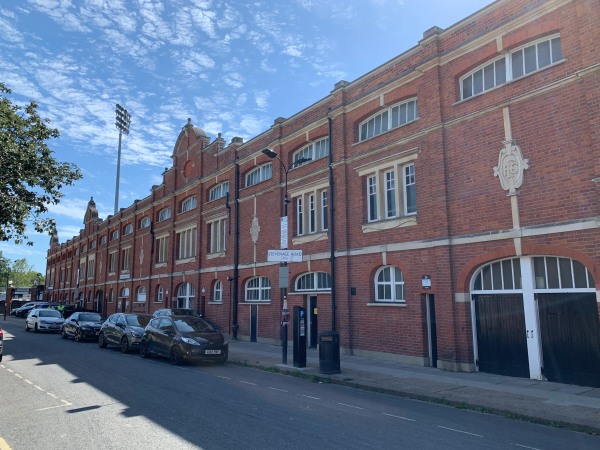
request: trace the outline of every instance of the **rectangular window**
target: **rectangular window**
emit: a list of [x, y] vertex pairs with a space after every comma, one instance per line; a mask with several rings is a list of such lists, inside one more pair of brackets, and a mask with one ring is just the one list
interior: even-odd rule
[[367, 178], [367, 189], [368, 211], [368, 220], [369, 222], [378, 220], [377, 201], [377, 180], [376, 176], [371, 176]]
[[90, 258], [90, 259], [88, 262], [88, 268], [87, 277], [89, 278], [93, 278], [95, 275], [95, 260], [94, 258]]
[[226, 218], [222, 218], [208, 223], [208, 234], [209, 232], [208, 240], [209, 246], [208, 253], [218, 253], [225, 252], [226, 248], [226, 241], [227, 227]]
[[128, 272], [130, 269], [130, 257], [131, 249], [130, 247], [122, 250], [121, 267], [121, 272]]
[[461, 99], [466, 99], [516, 79], [544, 68], [562, 60], [562, 53], [560, 36], [552, 36], [514, 50], [501, 57], [474, 70], [462, 77], [460, 81], [461, 91]]
[[177, 259], [185, 259], [194, 258], [196, 255], [196, 238], [197, 228], [196, 227], [190, 229], [182, 231], [177, 233], [178, 251]]
[[391, 170], [384, 173], [385, 183], [385, 206], [386, 218], [396, 217], [396, 194], [395, 171]]
[[168, 236], [162, 236], [156, 238], [156, 248], [155, 253], [156, 257], [155, 262], [158, 264], [167, 262], [168, 242]]
[[297, 235], [300, 236], [304, 234], [304, 218], [303, 203], [303, 199], [304, 198], [300, 197], [296, 199], [297, 211]]
[[328, 222], [329, 218], [328, 205], [328, 192], [325, 190], [321, 192], [321, 227], [323, 231], [329, 230], [328, 229]]
[[404, 167], [405, 181], [404, 180], [405, 201], [405, 210], [406, 214], [412, 214], [416, 213], [416, 189], [415, 176], [414, 163]]
[[113, 274], [116, 273], [116, 252], [111, 252], [109, 255], [109, 264], [108, 269], [109, 273]]
[[308, 197], [308, 204], [309, 212], [308, 210], [309, 217], [309, 221], [308, 232], [311, 233], [315, 233], [316, 231], [316, 214], [315, 195], [313, 194], [309, 194]]
[[81, 261], [79, 266], [78, 273], [78, 280], [82, 280], [84, 279], [86, 275], [85, 269], [86, 265], [84, 260], [82, 263]]

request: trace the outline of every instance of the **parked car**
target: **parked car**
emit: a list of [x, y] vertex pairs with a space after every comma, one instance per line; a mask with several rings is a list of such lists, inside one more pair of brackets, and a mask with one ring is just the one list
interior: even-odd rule
[[165, 308], [156, 310], [153, 314], [153, 317], [169, 316], [176, 315], [187, 316], [202, 317], [202, 315], [192, 309], [184, 308]]
[[35, 301], [33, 302], [28, 302], [17, 308], [12, 311], [11, 310], [11, 315], [15, 315], [17, 317], [26, 317], [30, 311], [34, 308], [36, 308], [48, 305], [48, 302]]
[[103, 320], [102, 316], [99, 313], [86, 311], [76, 311], [66, 319], [62, 328], [62, 338], [66, 339], [72, 336], [77, 343], [83, 340], [97, 339], [100, 332]]
[[102, 325], [98, 339], [98, 344], [100, 348], [105, 348], [109, 345], [118, 345], [123, 353], [127, 353], [132, 349], [139, 349], [145, 328], [152, 317], [150, 314], [131, 313], [115, 313], [110, 316]]
[[33, 308], [27, 316], [25, 323], [25, 330], [29, 332], [32, 328], [35, 332], [44, 331], [61, 332], [65, 320], [60, 312], [54, 309], [48, 308]]
[[1, 328], [0, 329], [0, 362], [2, 361], [3, 351], [3, 332]]
[[146, 327], [140, 347], [140, 355], [145, 358], [155, 354], [168, 357], [175, 366], [188, 361], [212, 361], [223, 364], [228, 360], [228, 342], [222, 334], [207, 321], [202, 318], [193, 316], [162, 316], [152, 319]]

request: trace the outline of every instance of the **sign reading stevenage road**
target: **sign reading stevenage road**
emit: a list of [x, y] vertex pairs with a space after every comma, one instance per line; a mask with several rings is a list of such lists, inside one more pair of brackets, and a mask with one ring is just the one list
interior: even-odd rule
[[267, 256], [269, 262], [302, 262], [302, 250], [268, 250], [268, 254]]

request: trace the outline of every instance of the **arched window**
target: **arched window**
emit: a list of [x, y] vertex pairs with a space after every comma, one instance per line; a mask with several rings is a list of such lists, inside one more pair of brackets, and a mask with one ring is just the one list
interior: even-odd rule
[[195, 290], [193, 286], [189, 283], [182, 283], [179, 287], [177, 294], [177, 308], [186, 308], [191, 309], [193, 304], [195, 294]]
[[272, 179], [272, 163], [267, 163], [257, 167], [246, 174], [245, 181], [245, 187], [249, 187], [255, 185], [268, 179]]
[[108, 303], [113, 303], [114, 299], [114, 290], [112, 289], [109, 290]]
[[213, 201], [226, 196], [229, 191], [229, 182], [227, 181], [219, 184], [210, 189], [209, 194], [209, 201]]
[[125, 287], [121, 289], [119, 298], [128, 298], [129, 296], [129, 288]]
[[375, 287], [376, 301], [381, 302], [398, 302], [403, 303], [405, 302], [404, 291], [404, 282], [403, 275], [399, 268], [394, 266], [385, 266], [378, 270], [375, 276]]
[[417, 100], [418, 99], [414, 98], [394, 105], [379, 112], [359, 124], [359, 141], [373, 137], [418, 119]]
[[137, 302], [146, 302], [146, 291], [144, 286], [139, 286], [137, 290]]
[[302, 159], [308, 160], [296, 166], [298, 166], [316, 160], [326, 157], [329, 153], [329, 139], [328, 137], [320, 139], [307, 145], [296, 151], [293, 155], [293, 163]]
[[164, 294], [162, 285], [158, 285], [155, 290], [155, 300], [153, 300], [157, 303], [162, 303]]
[[123, 236], [128, 235], [133, 233], [133, 226], [132, 224], [128, 224], [124, 227]]
[[223, 290], [222, 283], [219, 279], [214, 283], [213, 290], [213, 302], [217, 302], [221, 303], [223, 300], [222, 301], [222, 296]]
[[327, 290], [331, 290], [331, 278], [328, 273], [324, 272], [311, 272], [300, 275], [296, 280], [295, 287], [295, 291], [308, 291]]
[[245, 301], [251, 302], [256, 301], [271, 301], [270, 293], [271, 287], [269, 279], [265, 277], [255, 277], [250, 279], [246, 282], [245, 295]]
[[158, 216], [158, 222], [166, 220], [170, 218], [171, 218], [171, 211], [169, 207], [166, 207], [159, 211]]
[[190, 196], [185, 199], [181, 202], [180, 209], [180, 213], [183, 213], [191, 210], [196, 208], [197, 204], [197, 199], [195, 195], [194, 196]]
[[141, 229], [146, 228], [150, 226], [150, 218], [146, 216], [141, 219], [139, 223], [139, 228]]

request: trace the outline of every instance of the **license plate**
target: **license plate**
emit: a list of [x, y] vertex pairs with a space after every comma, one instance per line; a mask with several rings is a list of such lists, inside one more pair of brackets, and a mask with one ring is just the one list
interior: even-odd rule
[[207, 350], [206, 349], [205, 354], [210, 355], [217, 355], [221, 354], [221, 350]]

